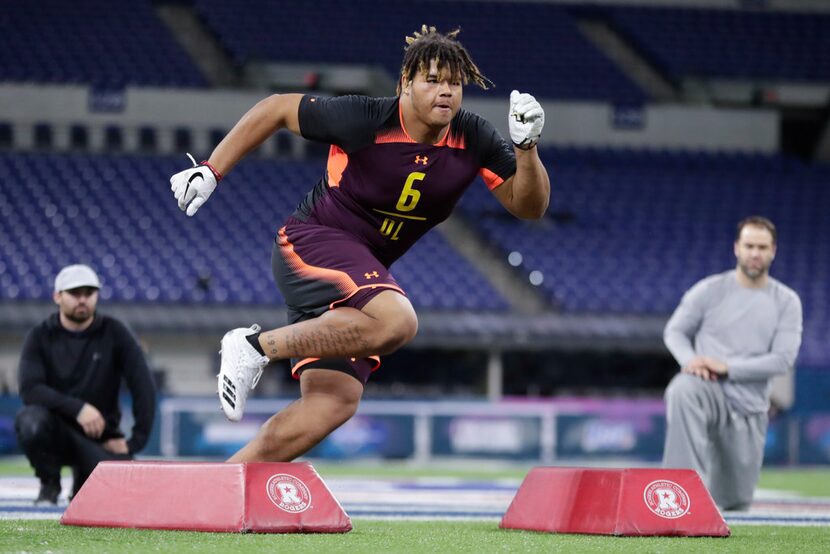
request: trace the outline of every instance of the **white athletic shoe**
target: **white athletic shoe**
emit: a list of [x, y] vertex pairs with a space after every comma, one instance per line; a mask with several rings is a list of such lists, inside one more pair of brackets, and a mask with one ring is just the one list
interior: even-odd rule
[[257, 351], [248, 341], [246, 337], [260, 331], [260, 326], [255, 324], [248, 328], [237, 328], [226, 333], [221, 341], [221, 358], [220, 371], [218, 375], [218, 393], [222, 409], [229, 420], [238, 422], [242, 417], [246, 401], [249, 391], [256, 387], [264, 368], [269, 362], [268, 358], [260, 355]]

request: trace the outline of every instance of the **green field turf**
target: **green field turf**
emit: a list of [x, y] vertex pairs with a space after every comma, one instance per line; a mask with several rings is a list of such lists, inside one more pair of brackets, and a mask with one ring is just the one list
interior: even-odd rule
[[101, 552], [154, 553], [220, 552], [230, 554], [262, 552], [321, 553], [395, 553], [582, 552], [716, 553], [720, 552], [761, 554], [771, 552], [826, 553], [830, 544], [830, 531], [826, 528], [812, 527], [734, 526], [731, 538], [697, 538], [611, 537], [550, 534], [499, 530], [496, 523], [476, 522], [393, 522], [356, 519], [352, 533], [338, 535], [284, 535], [228, 534], [64, 527], [55, 521], [0, 521], [0, 552], [65, 553], [97, 553]]

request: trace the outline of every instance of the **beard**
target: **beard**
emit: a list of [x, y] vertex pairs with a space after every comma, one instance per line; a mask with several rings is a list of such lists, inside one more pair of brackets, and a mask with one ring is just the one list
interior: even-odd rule
[[90, 320], [94, 315], [94, 310], [87, 308], [84, 310], [78, 310], [77, 308], [70, 313], [65, 313], [66, 318], [75, 323], [81, 324], [86, 322]]
[[755, 280], [763, 276], [767, 273], [769, 269], [769, 265], [762, 265], [757, 268], [751, 267], [747, 264], [739, 263], [739, 267], [742, 273], [747, 277], [753, 280]]

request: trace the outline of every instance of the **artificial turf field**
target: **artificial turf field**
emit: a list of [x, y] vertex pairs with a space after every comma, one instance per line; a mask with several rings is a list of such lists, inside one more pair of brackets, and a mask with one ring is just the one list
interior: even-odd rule
[[[0, 519], [0, 552], [68, 552], [91, 553], [118, 552], [213, 552], [234, 553], [261, 552], [407, 552], [702, 552], [750, 552], [757, 554], [772, 552], [830, 552], [830, 528], [826, 525], [799, 526], [730, 524], [733, 533], [730, 538], [636, 538], [550, 534], [498, 530], [498, 520], [420, 520], [396, 519], [392, 513], [389, 519], [382, 520], [353, 516], [354, 529], [349, 534], [327, 535], [226, 534], [68, 527], [61, 526], [56, 520]], [[529, 468], [510, 467], [498, 469], [459, 467], [416, 467], [400, 464], [382, 464], [370, 466], [315, 464], [315, 468], [326, 479], [411, 479], [444, 477], [480, 480], [520, 480]], [[760, 487], [790, 496], [797, 493], [801, 498], [830, 497], [830, 469], [764, 470]], [[19, 460], [0, 463], [0, 475], [28, 475], [29, 469]]]
[[713, 552], [746, 553], [758, 554], [776, 552], [808, 553], [830, 552], [830, 533], [826, 527], [733, 526], [733, 535], [728, 538], [695, 538], [611, 537], [549, 534], [499, 530], [496, 523], [473, 521], [379, 521], [355, 519], [353, 532], [342, 535], [218, 534], [185, 532], [61, 527], [56, 521], [0, 521], [0, 552], [102, 553], [107, 552], [143, 553], [148, 552], [175, 553], [195, 552], [250, 553], [259, 552], [324, 553], [335, 552], [369, 553], [382, 552], [418, 553], [491, 552], [663, 552], [668, 553], [693, 552], [701, 554]]

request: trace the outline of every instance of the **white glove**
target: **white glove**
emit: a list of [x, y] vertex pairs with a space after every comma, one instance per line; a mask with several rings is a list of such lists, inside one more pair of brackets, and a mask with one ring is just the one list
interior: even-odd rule
[[538, 101], [531, 95], [513, 90], [510, 95], [509, 130], [512, 142], [518, 147], [525, 150], [532, 148], [539, 141], [544, 124], [544, 110]]
[[217, 187], [217, 177], [211, 167], [205, 162], [197, 164], [192, 156], [188, 154], [195, 167], [174, 174], [170, 179], [171, 188], [178, 203], [178, 207], [192, 217], [206, 201]]

